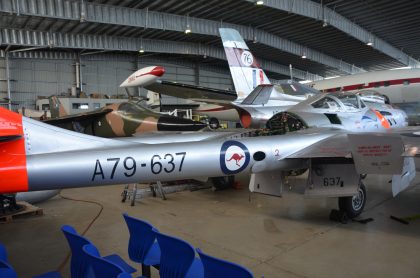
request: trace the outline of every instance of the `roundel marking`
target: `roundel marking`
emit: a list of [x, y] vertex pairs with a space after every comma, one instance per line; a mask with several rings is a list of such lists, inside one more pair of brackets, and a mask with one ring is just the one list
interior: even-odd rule
[[242, 63], [246, 66], [250, 66], [252, 65], [254, 61], [253, 60], [253, 56], [249, 51], [245, 50], [246, 51], [243, 51], [241, 55], [241, 59]]
[[224, 142], [221, 148], [220, 155], [220, 166], [224, 174], [229, 175], [237, 174], [243, 170], [248, 166], [250, 159], [250, 155], [248, 150], [246, 146], [240, 142], [232, 140]]

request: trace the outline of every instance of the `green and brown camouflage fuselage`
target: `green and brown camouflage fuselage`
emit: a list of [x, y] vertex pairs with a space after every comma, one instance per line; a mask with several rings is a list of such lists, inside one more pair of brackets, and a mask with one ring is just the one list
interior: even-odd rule
[[52, 97], [50, 103], [51, 115], [56, 117], [45, 122], [67, 129], [83, 133], [97, 136], [110, 138], [115, 137], [124, 137], [131, 136], [137, 133], [141, 133], [163, 131], [197, 131], [206, 127], [206, 124], [188, 119], [157, 113], [146, 108], [134, 102], [125, 102], [108, 105], [100, 109], [89, 112], [81, 113], [73, 115], [67, 115], [64, 107], [56, 97]]

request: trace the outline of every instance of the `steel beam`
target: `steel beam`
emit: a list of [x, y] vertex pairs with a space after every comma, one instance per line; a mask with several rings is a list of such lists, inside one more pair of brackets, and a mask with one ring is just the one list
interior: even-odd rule
[[11, 95], [11, 91], [10, 76], [10, 72], [9, 55], [10, 55], [8, 51], [6, 51], [5, 54], [5, 59], [6, 75], [7, 89], [8, 105], [8, 109], [10, 110], [12, 109], [11, 104], [12, 100]]
[[[131, 38], [112, 36], [81, 34], [58, 33], [11, 29], [0, 29], [0, 44], [9, 45], [31, 47], [39, 47], [60, 48], [79, 49], [102, 50], [120, 51], [137, 52], [142, 47], [146, 52], [169, 53], [190, 55], [207, 56], [222, 60], [226, 60], [225, 52], [222, 48], [196, 43], [156, 40], [136, 38]], [[268, 71], [284, 75], [289, 76], [289, 67], [269, 61], [263, 59], [259, 59], [262, 67]], [[293, 74], [296, 78], [308, 80], [318, 80], [323, 79], [321, 76], [296, 69], [294, 69]]]
[[[187, 17], [179, 15], [107, 5], [103, 5], [91, 2], [81, 2], [65, 0], [2, 0], [0, 6], [0, 12], [14, 13], [22, 15], [78, 21], [107, 24], [121, 26], [127, 26], [184, 32], [187, 24]], [[216, 21], [197, 18], [189, 17], [188, 22], [193, 32], [199, 34], [215, 36], [219, 36], [218, 29], [223, 26], [236, 29], [241, 33], [245, 40], [253, 41], [256, 36], [259, 43], [299, 56], [306, 55], [308, 59], [327, 66], [338, 69], [344, 73], [355, 73], [364, 72], [365, 70], [333, 57], [261, 30], [256, 29], [252, 27], [233, 24], [223, 23]]]
[[[395, 59], [408, 66], [415, 67], [420, 67], [420, 61], [417, 60], [400, 50], [366, 30], [360, 26], [332, 10], [324, 5], [324, 6], [314, 1], [306, 0], [265, 0], [264, 5], [271, 8], [323, 21], [327, 24], [365, 43], [371, 42], [373, 43], [372, 47], [385, 54]], [[255, 3], [255, 0], [243, 0], [248, 2]]]

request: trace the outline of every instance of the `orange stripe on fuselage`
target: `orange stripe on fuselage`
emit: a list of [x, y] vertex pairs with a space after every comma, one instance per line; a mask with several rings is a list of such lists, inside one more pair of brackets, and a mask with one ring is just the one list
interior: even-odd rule
[[0, 194], [5, 193], [10, 193], [28, 191], [28, 178], [26, 164], [26, 157], [24, 135], [22, 121], [22, 116], [3, 108], [0, 108], [0, 136], [21, 136], [21, 138], [10, 141], [2, 142], [0, 144]]
[[388, 121], [379, 111], [375, 110], [373, 110], [381, 123], [382, 126], [387, 129], [390, 129], [390, 125]]

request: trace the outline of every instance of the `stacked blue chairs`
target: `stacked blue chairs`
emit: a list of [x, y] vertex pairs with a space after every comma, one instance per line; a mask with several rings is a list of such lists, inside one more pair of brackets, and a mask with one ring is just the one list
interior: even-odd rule
[[[89, 277], [93, 276], [91, 272], [92, 272], [86, 256], [82, 249], [84, 245], [92, 244], [89, 240], [82, 236], [78, 234], [74, 228], [68, 225], [62, 226], [62, 230], [67, 240], [71, 250], [72, 255], [71, 260], [71, 278], [82, 278]], [[108, 256], [102, 257], [106, 260], [118, 265], [120, 267], [127, 273], [133, 273], [137, 271], [125, 262], [121, 257], [115, 254], [113, 254]]]
[[204, 277], [207, 278], [215, 277], [220, 278], [228, 278], [232, 277], [239, 278], [253, 278], [253, 274], [249, 270], [242, 266], [234, 263], [213, 257], [208, 255], [204, 253], [198, 248], [196, 250], [200, 257], [204, 268]]
[[[5, 246], [0, 243], [0, 277], [5, 278], [18, 278], [17, 274], [13, 268], [8, 262], [7, 253]], [[61, 278], [61, 277], [60, 273], [56, 271], [52, 271], [41, 275], [35, 276], [37, 278]]]
[[131, 275], [126, 272], [118, 265], [106, 260], [100, 256], [99, 252], [95, 246], [91, 244], [88, 244], [83, 246], [82, 250], [86, 256], [89, 264], [92, 268], [95, 278], [112, 278], [131, 277]]
[[200, 259], [196, 258], [194, 248], [188, 243], [180, 239], [160, 233], [157, 229], [152, 229], [155, 233], [161, 250], [161, 254], [159, 270], [160, 276], [162, 278], [199, 278], [204, 277], [204, 273], [203, 266]]
[[150, 266], [156, 266], [160, 264], [160, 260], [161, 252], [158, 242], [156, 240], [156, 234], [152, 230], [153, 226], [145, 221], [132, 217], [124, 213], [123, 216], [126, 222], [129, 232], [130, 236], [128, 246], [128, 253], [131, 260], [138, 263], [142, 264], [142, 275], [147, 277], [151, 277]]

